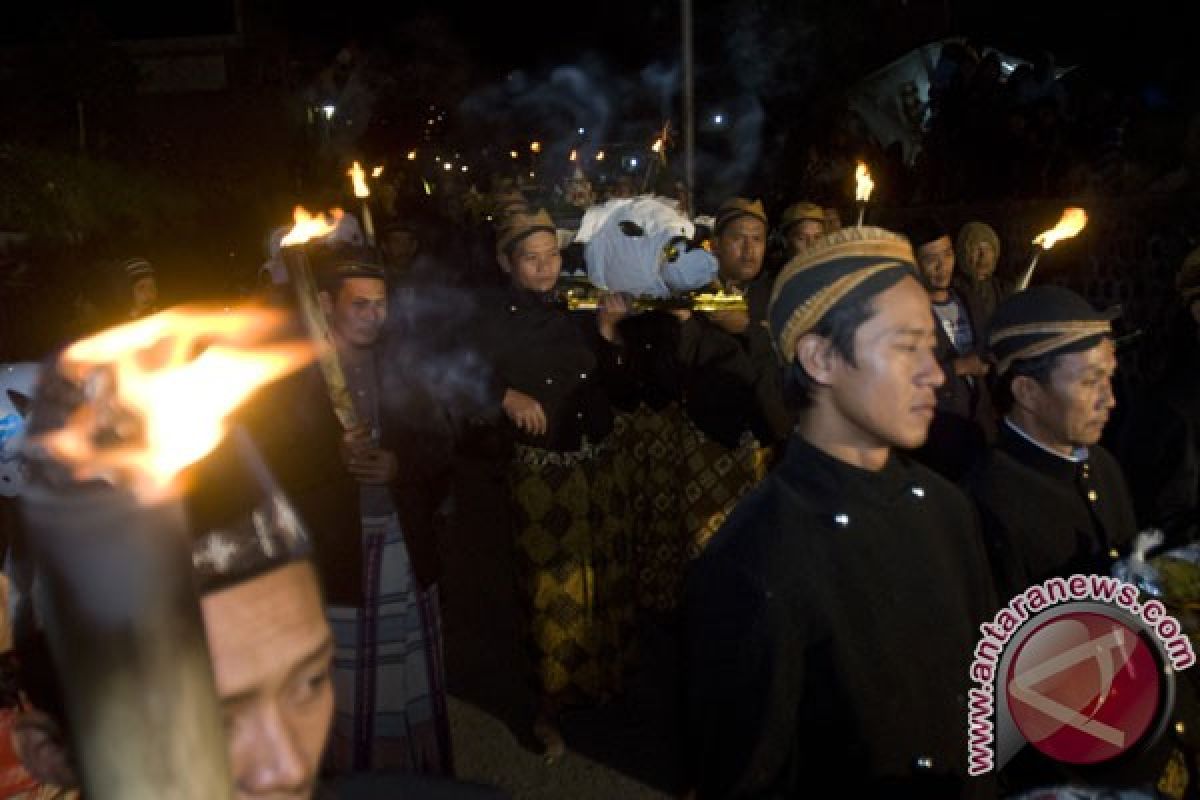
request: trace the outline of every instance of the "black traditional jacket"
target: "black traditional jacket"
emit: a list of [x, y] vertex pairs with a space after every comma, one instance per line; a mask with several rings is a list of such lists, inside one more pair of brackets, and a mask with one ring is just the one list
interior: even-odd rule
[[1114, 559], [1126, 555], [1138, 528], [1124, 478], [1115, 459], [1099, 445], [1089, 448], [1085, 460], [1073, 461], [1051, 452], [1026, 439], [1006, 421], [1002, 425], [997, 444], [966, 480], [968, 492], [977, 504], [1001, 602], [1031, 586], [1053, 577], [1068, 577], [1074, 573], [1109, 575]]
[[686, 693], [692, 766], [700, 798], [814, 797], [821, 785], [837, 784], [840, 796], [987, 797], [986, 784], [966, 778], [968, 669], [980, 622], [993, 613], [995, 600], [971, 502], [955, 486], [900, 453], [893, 453], [882, 470], [871, 472], [845, 464], [794, 436], [782, 464], [741, 502], [691, 570], [686, 589]]

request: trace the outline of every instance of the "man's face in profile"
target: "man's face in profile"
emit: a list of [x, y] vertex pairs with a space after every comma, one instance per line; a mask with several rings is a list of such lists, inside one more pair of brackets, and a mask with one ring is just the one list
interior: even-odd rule
[[333, 719], [332, 661], [334, 646], [312, 565], [301, 561], [202, 597], [202, 609], [218, 691], [225, 718], [234, 786], [238, 800], [253, 800], [261, 798], [307, 800], [314, 794], [320, 761]]

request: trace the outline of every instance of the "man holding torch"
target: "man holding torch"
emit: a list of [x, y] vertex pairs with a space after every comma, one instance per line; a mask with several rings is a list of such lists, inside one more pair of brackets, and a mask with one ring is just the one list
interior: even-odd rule
[[[435, 512], [445, 494], [451, 438], [443, 416], [416, 384], [391, 385], [379, 352], [388, 311], [385, 273], [368, 251], [345, 248], [319, 252], [316, 272], [320, 305], [328, 324], [358, 425], [343, 431], [341, 454], [323, 464], [325, 482], [297, 502], [323, 523], [314, 526], [315, 546], [329, 601], [339, 665], [335, 675], [338, 703], [330, 761], [340, 771], [393, 767], [415, 772], [450, 773], [451, 761], [442, 654], [442, 635], [436, 582], [440, 570], [434, 541]], [[332, 412], [328, 397], [314, 392], [309, 402]], [[325, 427], [337, 430], [333, 413], [327, 413]]]

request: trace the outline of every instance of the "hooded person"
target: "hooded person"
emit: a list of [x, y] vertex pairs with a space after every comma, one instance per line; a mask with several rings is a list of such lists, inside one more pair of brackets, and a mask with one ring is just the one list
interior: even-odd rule
[[946, 798], [993, 796], [987, 778], [967, 778], [966, 703], [969, 663], [980, 623], [994, 610], [986, 559], [969, 501], [958, 488], [903, 453], [925, 440], [943, 377], [934, 355], [934, 324], [927, 293], [918, 279], [912, 249], [901, 235], [865, 226], [828, 234], [789, 262], [773, 285], [768, 322], [799, 420], [782, 460], [767, 478], [741, 500], [688, 573], [685, 608], [685, 690], [689, 762], [699, 798], [758, 797], [798, 798], [834, 783], [845, 796]]
[[999, 302], [1012, 293], [1012, 287], [997, 277], [996, 270], [1001, 251], [1000, 239], [995, 230], [985, 222], [973, 221], [965, 224], [959, 229], [955, 244], [955, 253], [958, 269], [953, 279], [954, 284], [966, 292], [973, 293], [977, 299], [981, 316], [980, 325], [985, 328]]

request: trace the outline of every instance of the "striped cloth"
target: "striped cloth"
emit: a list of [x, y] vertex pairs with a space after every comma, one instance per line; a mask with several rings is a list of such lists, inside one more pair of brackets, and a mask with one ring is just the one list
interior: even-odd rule
[[418, 773], [451, 774], [452, 764], [445, 685], [441, 620], [436, 585], [423, 592], [416, 584], [396, 514], [362, 518], [364, 565], [364, 602], [362, 607], [331, 606], [326, 609], [335, 639], [334, 681], [336, 714], [328, 758], [330, 768], [337, 772], [395, 769]]

